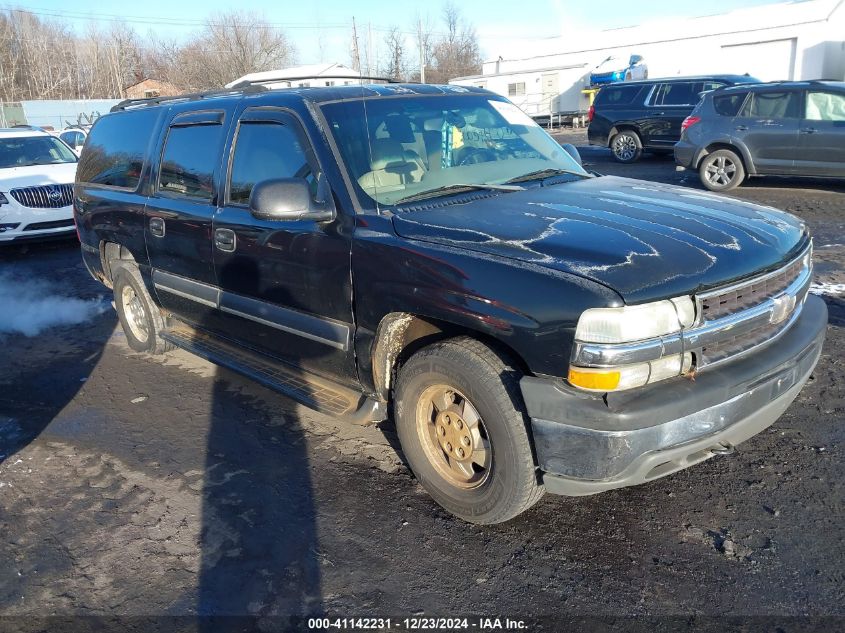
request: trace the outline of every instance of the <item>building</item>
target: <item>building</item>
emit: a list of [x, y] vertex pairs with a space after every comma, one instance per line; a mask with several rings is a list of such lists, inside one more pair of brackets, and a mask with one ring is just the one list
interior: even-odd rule
[[349, 85], [360, 82], [361, 75], [358, 71], [338, 63], [318, 64], [300, 66], [277, 70], [266, 71], [247, 74], [227, 84], [225, 88], [238, 88], [251, 83], [261, 83], [270, 88], [317, 87], [340, 85]]
[[124, 90], [125, 97], [129, 99], [138, 99], [159, 97], [172, 96], [177, 96], [183, 92], [169, 82], [152, 79], [145, 79], [141, 81], [126, 87]]
[[667, 19], [630, 27], [533, 41], [521, 44], [517, 55], [493, 51], [493, 60], [484, 62], [481, 75], [454, 79], [449, 83], [485, 87], [510, 99], [532, 117], [547, 117], [551, 114], [582, 112], [589, 106], [588, 97], [581, 91], [588, 86], [590, 71], [609, 57], [621, 58], [623, 68], [632, 54], [644, 56], [650, 77], [661, 77], [720, 73], [747, 74], [763, 80], [845, 79], [845, 0], [799, 0], [736, 10], [723, 14], [683, 19]]

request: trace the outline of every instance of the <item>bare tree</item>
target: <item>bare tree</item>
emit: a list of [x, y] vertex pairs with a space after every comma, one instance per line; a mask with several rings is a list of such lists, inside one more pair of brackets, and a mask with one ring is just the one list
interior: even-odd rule
[[269, 70], [290, 65], [295, 57], [295, 49], [282, 31], [269, 25], [256, 13], [236, 11], [213, 16], [207, 22], [202, 32], [179, 49], [174, 61], [178, 69], [172, 76], [173, 83], [182, 89], [196, 90], [218, 88], [246, 74]]
[[445, 83], [454, 77], [476, 74], [481, 71], [482, 60], [477, 35], [474, 27], [464, 21], [457, 6], [450, 1], [444, 5], [442, 16], [446, 31], [444, 35], [435, 42], [432, 51], [433, 64], [434, 68], [429, 81], [436, 83]]
[[399, 81], [406, 80], [408, 75], [408, 65], [405, 52], [405, 38], [399, 28], [394, 26], [388, 33], [384, 40], [387, 50], [387, 60], [381, 71], [385, 77]]

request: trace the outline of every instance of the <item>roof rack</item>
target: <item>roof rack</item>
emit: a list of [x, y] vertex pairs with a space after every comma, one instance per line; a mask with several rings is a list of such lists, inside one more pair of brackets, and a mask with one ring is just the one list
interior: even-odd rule
[[297, 81], [313, 80], [332, 79], [341, 79], [351, 81], [359, 81], [363, 80], [372, 81], [382, 81], [388, 83], [403, 83], [397, 80], [385, 77], [373, 76], [358, 76], [336, 75], [307, 75], [309, 76], [291, 77], [284, 77], [256, 80], [244, 80], [232, 85], [232, 89], [244, 87], [280, 83], [291, 83]]
[[29, 129], [34, 131], [38, 131], [48, 133], [45, 129], [39, 126], [28, 124], [16, 124], [9, 129]]
[[173, 102], [194, 101], [209, 98], [215, 98], [245, 94], [256, 92], [263, 92], [269, 89], [264, 86], [255, 85], [241, 88], [235, 88], [177, 95], [146, 98], [125, 99], [111, 108], [109, 112], [114, 112], [124, 110], [157, 105], [164, 103]]

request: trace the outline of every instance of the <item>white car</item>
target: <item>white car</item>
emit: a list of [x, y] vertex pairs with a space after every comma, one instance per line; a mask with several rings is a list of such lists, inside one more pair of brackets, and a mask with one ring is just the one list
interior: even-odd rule
[[72, 205], [73, 188], [78, 158], [65, 143], [39, 128], [22, 127], [10, 129], [0, 129], [0, 243], [65, 237], [75, 233]]
[[58, 137], [71, 147], [77, 154], [81, 153], [85, 140], [90, 130], [90, 126], [79, 126], [77, 127], [67, 128], [58, 134]]

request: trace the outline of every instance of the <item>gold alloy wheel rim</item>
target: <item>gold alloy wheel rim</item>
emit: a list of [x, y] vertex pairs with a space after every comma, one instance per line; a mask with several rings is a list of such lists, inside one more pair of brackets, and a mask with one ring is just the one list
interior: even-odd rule
[[416, 414], [416, 423], [418, 434], [427, 457], [436, 470], [451, 484], [466, 489], [478, 487], [489, 477], [492, 460], [492, 451], [486, 429], [480, 415], [475, 407], [462, 393], [450, 386], [440, 384], [427, 387], [419, 398]]
[[149, 327], [145, 311], [140, 298], [135, 291], [129, 284], [123, 287], [121, 294], [121, 299], [123, 306], [123, 311], [128, 325], [131, 332], [136, 339], [143, 343], [148, 340], [149, 332]]

